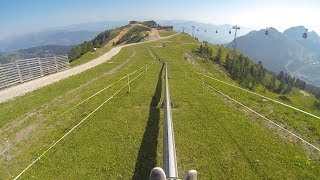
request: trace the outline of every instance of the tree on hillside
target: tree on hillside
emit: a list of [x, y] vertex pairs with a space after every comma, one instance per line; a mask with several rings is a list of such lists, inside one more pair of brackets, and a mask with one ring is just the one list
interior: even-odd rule
[[199, 49], [198, 48], [198, 52], [202, 54], [203, 52], [203, 46], [201, 42]]
[[211, 47], [208, 52], [208, 56], [211, 57], [212, 57], [213, 53], [213, 51]]
[[305, 89], [305, 85], [302, 80], [301, 82], [299, 79], [297, 80], [289, 74], [282, 71], [280, 71], [277, 76], [277, 78], [280, 82], [280, 83], [279, 87], [277, 91], [282, 94], [286, 94], [290, 92], [293, 88], [294, 86], [297, 87]]
[[320, 91], [319, 91], [316, 96], [317, 99], [320, 99]]
[[107, 31], [102, 32], [96, 36], [96, 37], [89, 41], [85, 41], [82, 43], [77, 45], [73, 48], [72, 48], [68, 54], [70, 62], [81, 57], [84, 54], [88, 52], [93, 50], [94, 47], [101, 47], [105, 45], [111, 38], [110, 37], [111, 31], [107, 30]]
[[282, 71], [280, 71], [277, 77], [277, 79], [281, 81], [284, 77], [284, 72]]
[[211, 49], [208, 45], [208, 42], [204, 41], [204, 45], [201, 43], [197, 51], [199, 56], [204, 59], [204, 58], [207, 59], [212, 60], [212, 47]]
[[73, 48], [71, 50], [68, 55], [70, 60], [73, 60], [79, 58], [82, 54], [81, 46], [79, 45], [77, 46], [76, 46]]
[[234, 60], [233, 58], [231, 65], [230, 71], [231, 77], [235, 80], [239, 80], [240, 76], [241, 76], [240, 71], [240, 67], [239, 62], [238, 60]]
[[267, 88], [273, 92], [275, 91], [276, 87], [276, 76], [274, 75], [272, 75], [270, 82]]
[[285, 92], [285, 88], [286, 84], [284, 79], [285, 78], [281, 79], [279, 87], [279, 93], [284, 94], [285, 94], [286, 90]]
[[306, 86], [306, 82], [302, 80], [298, 79], [297, 79], [294, 84], [294, 86], [299, 88], [303, 90], [304, 90]]
[[209, 50], [209, 48], [206, 44], [203, 48], [203, 54], [207, 55]]
[[256, 65], [251, 65], [250, 72], [250, 73], [252, 77], [252, 81], [250, 89], [254, 89], [255, 86], [259, 83], [258, 76], [258, 72], [256, 67], [254, 66]]
[[225, 65], [226, 70], [229, 71], [230, 70], [231, 60], [229, 54], [229, 52], [226, 56], [226, 60]]
[[288, 75], [287, 84], [287, 89], [286, 87], [285, 93], [289, 93], [292, 89], [294, 85], [295, 79], [296, 78], [289, 76], [291, 75]]
[[258, 71], [258, 75], [257, 73], [258, 79], [259, 80], [257, 81], [262, 82], [266, 74], [266, 70], [263, 66], [261, 61], [258, 61], [258, 66], [257, 64]]
[[221, 63], [222, 54], [222, 50], [220, 46], [218, 50], [218, 51], [214, 59], [216, 63], [221, 64], [222, 62]]
[[[229, 53], [228, 53], [225, 58], [225, 62], [223, 67], [227, 70], [230, 75], [231, 78], [236, 81], [242, 86], [248, 88], [253, 89], [260, 83], [262, 84], [266, 74], [266, 70], [263, 66], [261, 62], [257, 64], [256, 64], [247, 57], [246, 57], [241, 54], [238, 56], [233, 57], [235, 58], [231, 58]], [[211, 56], [212, 49], [208, 47], [208, 43], [204, 41], [204, 43], [200, 44], [199, 48], [195, 51], [200, 57], [204, 58], [208, 58], [208, 55]], [[213, 60], [216, 63], [222, 65], [222, 47], [219, 46], [218, 49], [217, 53], [213, 58], [209, 56], [209, 60]], [[272, 88], [276, 87], [275, 86], [275, 75], [274, 77], [274, 84]]]

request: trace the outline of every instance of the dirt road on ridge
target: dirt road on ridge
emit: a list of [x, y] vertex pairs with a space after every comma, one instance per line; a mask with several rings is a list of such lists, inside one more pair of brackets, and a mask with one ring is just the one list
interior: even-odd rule
[[40, 88], [59, 81], [67, 78], [68, 77], [78, 74], [99, 65], [109, 60], [120, 52], [120, 50], [124, 47], [140, 44], [159, 40], [163, 39], [167, 39], [173, 36], [177, 35], [177, 34], [165, 37], [158, 37], [148, 41], [138, 43], [128, 44], [120, 46], [115, 47], [101, 56], [86, 63], [69, 69], [64, 71], [53, 74], [17, 85], [0, 91], [0, 103], [7, 101], [15, 97], [20, 96], [33, 91]]

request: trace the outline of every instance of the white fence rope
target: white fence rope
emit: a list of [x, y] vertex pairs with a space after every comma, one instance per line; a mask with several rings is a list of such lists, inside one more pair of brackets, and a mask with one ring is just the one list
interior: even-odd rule
[[236, 100], [223, 93], [220, 91], [205, 83], [206, 86], [219, 93], [225, 97], [244, 107], [250, 111], [256, 114], [262, 118], [268, 121], [279, 128], [285, 131], [296, 138], [300, 140], [304, 143], [308, 145], [313, 148], [319, 152], [320, 152], [320, 149], [312, 144], [305, 140], [301, 137], [288, 130], [271, 120], [267, 118], [259, 113], [248, 107]]
[[[77, 124], [65, 134], [60, 138], [45, 151], [39, 156], [30, 164], [19, 174], [14, 178], [15, 180], [17, 179], [23, 174], [34, 164], [38, 161], [51, 149], [55, 146], [69, 134], [81, 124], [93, 114], [98, 110], [105, 104], [109, 101], [123, 89], [126, 87], [127, 87], [128, 83], [127, 83], [118, 90], [111, 96], [101, 104], [94, 110]], [[143, 74], [145, 72], [141, 72], [141, 73], [131, 80], [129, 83], [133, 81]]]
[[313, 114], [300, 109], [287, 104], [281, 102], [270, 98], [257, 93], [240, 87], [223, 81], [207, 75], [201, 73], [195, 72], [202, 75], [203, 75], [203, 76], [214, 80], [225, 84], [236, 88], [247, 92], [255, 95], [269, 100], [282, 105], [290, 108], [305, 114], [311, 116], [320, 120], [320, 117]]
[[[119, 79], [115, 82], [109, 85], [98, 91], [84, 100], [80, 102], [74, 106], [65, 111], [58, 116], [59, 117], [63, 116], [65, 114], [73, 109], [74, 109], [90, 99], [94, 97], [104, 91], [108, 89], [118, 82], [128, 77], [126, 76], [123, 77]], [[4, 154], [5, 153], [16, 145], [22, 141], [19, 141], [13, 144], [9, 147], [1, 152], [0, 155]], [[132, 75], [144, 68], [146, 66], [143, 66], [137, 70], [133, 71], [135, 72], [129, 73], [129, 75]], [[154, 60], [148, 67], [147, 65], [147, 69], [149, 69], [156, 61]]]
[[[127, 76], [123, 76], [123, 77], [119, 79], [113, 83], [98, 91], [89, 97], [82, 101], [76, 105], [72, 107], [58, 116], [59, 117], [63, 115], [73, 109], [77, 107], [90, 99], [99, 94], [107, 89], [108, 89], [118, 82], [119, 82], [124, 79], [128, 77]], [[142, 67], [128, 74], [128, 75], [132, 75], [144, 68], [146, 66], [142, 66]], [[154, 62], [150, 64], [147, 68], [149, 68], [153, 65], [155, 61]]]

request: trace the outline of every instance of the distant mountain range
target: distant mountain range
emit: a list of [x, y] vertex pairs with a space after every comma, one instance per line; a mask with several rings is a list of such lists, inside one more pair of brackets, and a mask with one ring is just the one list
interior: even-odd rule
[[100, 32], [127, 24], [129, 22], [121, 21], [104, 21], [102, 22], [94, 22], [77, 24], [56, 28], [54, 28], [33, 33], [29, 33], [22, 35], [15, 36], [11, 36], [4, 38], [0, 39], [0, 52], [10, 52], [28, 48], [33, 47], [53, 44], [56, 45], [61, 45], [65, 46], [78, 44], [91, 39], [96, 36]]
[[[159, 24], [164, 25], [170, 25], [174, 26], [174, 30], [178, 31], [182, 31], [182, 27], [186, 28], [185, 32], [191, 35], [192, 35], [192, 26], [194, 26], [194, 36], [198, 38], [201, 41], [207, 41], [214, 44], [226, 44], [230, 42], [234, 39], [234, 30], [232, 29], [233, 25], [228, 24], [222, 25], [218, 25], [202, 23], [194, 21], [174, 20], [166, 20], [164, 21], [157, 21]], [[244, 27], [240, 27], [242, 28], [238, 31], [237, 36], [242, 36], [250, 32], [253, 29], [251, 29]], [[230, 35], [229, 32], [231, 29], [232, 33]]]
[[[61, 45], [65, 46], [78, 44], [91, 39], [100, 32], [106, 30], [111, 29], [125, 25], [129, 22], [125, 21], [103, 21], [101, 22], [94, 22], [77, 24], [56, 28], [51, 29], [33, 33], [29, 33], [22, 35], [6, 37], [7, 38], [0, 39], [0, 52], [11, 52], [32, 47], [34, 47], [52, 44], [57, 45]], [[193, 21], [177, 20], [166, 20], [164, 21], [156, 21], [161, 25], [173, 25], [175, 30], [182, 31], [182, 27], [186, 27], [186, 33], [192, 34], [192, 26], [196, 26], [195, 27], [194, 35], [200, 40], [205, 40], [211, 43], [218, 44], [223, 44], [228, 43], [233, 40], [233, 33], [231, 34], [228, 33], [232, 26], [233, 25], [216, 25], [201, 23]], [[247, 34], [251, 30], [247, 28], [241, 28], [238, 34], [239, 36]]]
[[[268, 29], [270, 35], [265, 35], [265, 29], [258, 31], [252, 31], [248, 28], [242, 27], [238, 32], [237, 45], [237, 49], [247, 56], [256, 61], [261, 61], [268, 69], [276, 72], [283, 71], [289, 72], [293, 75], [312, 83], [320, 85], [320, 36], [314, 32], [308, 32], [308, 39], [303, 39], [302, 34], [306, 31], [304, 26], [297, 26], [286, 30], [282, 33], [272, 27]], [[48, 56], [58, 54], [65, 54], [75, 45], [94, 38], [99, 32], [121, 26], [129, 23], [125, 21], [105, 21], [103, 22], [97, 22], [77, 24], [58, 28], [36, 33], [32, 33], [13, 37], [9, 37], [0, 40], [0, 63], [10, 62], [14, 59], [18, 59], [41, 56]], [[159, 20], [157, 24], [164, 25], [172, 25], [176, 31], [181, 31], [184, 27], [187, 34], [192, 34], [192, 26], [194, 26], [194, 36], [201, 40], [216, 44], [226, 44], [231, 48], [234, 35], [234, 30], [232, 30], [232, 25], [219, 25], [207, 24], [194, 21], [176, 20]], [[231, 29], [231, 34], [228, 33]]]
[[0, 64], [9, 63], [15, 60], [22, 59], [40, 57], [52, 56], [57, 55], [62, 55], [66, 54], [72, 49], [73, 45], [68, 46], [56, 45], [46, 45], [42, 46], [34, 47], [31, 48], [19, 50], [14, 52], [6, 53], [0, 53]]
[[50, 31], [35, 33], [27, 34], [15, 37], [10, 37], [0, 40], [0, 51], [3, 52], [8, 52], [17, 51], [17, 50], [40, 46], [53, 44], [56, 45], [71, 45], [78, 44], [84, 41], [92, 39], [95, 36], [100, 32], [98, 31], [72, 31], [60, 30], [56, 30], [54, 31]]
[[[268, 28], [269, 35], [265, 35], [265, 29], [258, 31], [252, 31], [246, 35], [237, 38], [237, 49], [245, 55], [256, 61], [262, 61], [265, 66], [270, 70], [277, 72], [281, 71], [285, 71], [308, 82], [320, 85], [320, 38], [318, 34], [314, 32], [308, 32], [307, 40], [301, 37], [305, 31], [305, 27], [301, 26], [296, 27], [293, 27], [286, 30], [282, 33], [273, 28]], [[232, 41], [228, 46], [232, 47]]]
[[99, 32], [116, 28], [116, 27], [120, 27], [129, 23], [129, 21], [99, 21], [97, 22], [91, 22], [75, 24], [70, 25], [53, 29], [54, 30], [58, 30], [75, 31], [97, 31]]
[[46, 45], [42, 46], [34, 47], [31, 48], [20, 50], [17, 52], [20, 56], [20, 57], [25, 58], [42, 57], [58, 55], [62, 55], [66, 54], [72, 49], [73, 45], [68, 46], [56, 45]]

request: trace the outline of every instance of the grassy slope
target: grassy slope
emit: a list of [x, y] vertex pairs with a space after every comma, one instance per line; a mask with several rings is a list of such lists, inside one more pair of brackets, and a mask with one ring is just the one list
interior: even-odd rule
[[163, 37], [169, 36], [175, 34], [177, 33], [173, 30], [159, 30], [159, 34], [162, 38]]
[[150, 31], [150, 28], [145, 26], [139, 25], [137, 25], [132, 27], [124, 36], [122, 36], [116, 44], [120, 44], [123, 43], [127, 44], [140, 42], [144, 37], [148, 35], [147, 31]]
[[[97, 112], [74, 133], [69, 136], [68, 140], [55, 148], [52, 152], [47, 155], [49, 158], [41, 163], [39, 163], [28, 172], [27, 176], [43, 177], [55, 179], [56, 178], [90, 178], [117, 179], [126, 179], [133, 176], [137, 160], [137, 156], [145, 129], [146, 123], [146, 119], [151, 116], [149, 107], [157, 82], [153, 81], [159, 73], [160, 66], [158, 63], [149, 70], [148, 79], [144, 75], [136, 82], [131, 85], [131, 94], [127, 94], [123, 92], [103, 107], [103, 109]], [[157, 136], [151, 141], [157, 143]], [[153, 116], [152, 121], [160, 117]], [[144, 149], [144, 151], [151, 151], [151, 148]], [[155, 158], [147, 160], [156, 162]], [[156, 144], [153, 148], [157, 148]], [[60, 157], [64, 157], [62, 161]], [[156, 149], [152, 152], [157, 152]]]
[[[79, 58], [75, 60], [70, 63], [70, 66], [73, 67], [86, 63], [104, 54], [109, 51], [112, 47], [106, 45], [100, 48], [96, 48], [98, 49], [95, 51], [90, 51], [86, 53]], [[110, 35], [106, 41], [107, 42], [113, 39], [116, 35], [120, 33], [120, 31], [125, 27], [121, 27], [116, 29], [115, 29], [111, 31]]]
[[[286, 95], [292, 102], [283, 101], [279, 98], [280, 94], [277, 94], [269, 92], [269, 91], [262, 87], [258, 87], [257, 89], [256, 87], [256, 92], [267, 96], [277, 100], [294, 106], [302, 109], [320, 116], [320, 114], [319, 110], [315, 109], [313, 105], [316, 100], [316, 98], [312, 95], [308, 96], [304, 96], [297, 88], [293, 88], [293, 89], [290, 93]], [[194, 56], [193, 55], [194, 60], [195, 60], [211, 73], [215, 74], [216, 77], [223, 78], [222, 80], [223, 80], [230, 83], [235, 83], [231, 80], [230, 80], [228, 76], [226, 75], [227, 73], [224, 69], [224, 68], [218, 66], [215, 63], [213, 67], [208, 64], [212, 64], [208, 61], [202, 61], [198, 58]], [[217, 46], [209, 45], [211, 46], [213, 50], [213, 54], [217, 53], [219, 47], [223, 48], [222, 49], [222, 62], [225, 62], [225, 57], [227, 53], [232, 54], [228, 49], [221, 46]], [[267, 80], [271, 78], [271, 77], [268, 73], [265, 79]], [[277, 81], [278, 85], [281, 83]], [[199, 47], [195, 47], [194, 49], [198, 48]]]
[[[155, 52], [168, 61], [170, 90], [171, 97], [174, 105], [173, 115], [179, 172], [181, 177], [185, 170], [193, 168], [198, 170], [200, 178], [206, 179], [213, 178], [230, 178], [234, 179], [261, 178], [317, 178], [320, 174], [320, 162], [309, 157], [299, 143], [294, 143], [278, 136], [273, 130], [268, 128], [257, 118], [212, 92], [207, 90], [202, 94], [201, 84], [196, 75], [192, 72], [200, 70], [186, 61], [183, 54], [199, 46], [187, 35], [179, 35], [169, 40], [164, 40], [166, 46], [162, 48], [154, 48]], [[147, 178], [151, 168], [155, 166], [162, 166], [162, 127], [163, 111], [160, 107], [162, 102], [159, 98], [163, 93], [158, 88], [162, 85], [159, 76], [161, 64], [156, 62], [148, 71], [148, 77], [144, 75], [132, 84], [130, 95], [123, 91], [94, 114], [31, 168], [23, 177], [47, 178], [51, 179], [68, 178], [140, 179]], [[113, 60], [114, 64], [105, 63], [85, 72], [0, 105], [0, 128], [30, 115], [22, 125], [0, 134], [1, 138], [13, 136], [16, 132], [35, 123], [39, 123], [39, 127], [28, 138], [6, 154], [15, 156], [13, 160], [8, 162], [3, 160], [0, 164], [0, 177], [5, 178], [15, 175], [24, 168], [51, 143], [59, 137], [88, 114], [126, 82], [120, 83], [76, 109], [57, 119], [59, 114], [119, 78], [153, 60], [147, 47], [161, 44], [159, 41], [147, 44], [124, 48]], [[259, 109], [260, 99], [206, 79], [207, 82], [247, 104]], [[201, 65], [221, 79], [233, 83], [221, 68], [197, 59]], [[103, 73], [122, 63], [132, 55], [134, 50], [137, 54], [117, 73], [102, 77]], [[285, 116], [297, 116], [296, 113], [282, 108]], [[273, 117], [278, 118], [283, 115], [275, 113]], [[186, 69], [188, 80], [184, 75]], [[267, 106], [274, 107], [273, 103]], [[283, 122], [288, 122], [284, 117]], [[276, 106], [275, 111], [280, 108]]]
[[[205, 95], [201, 95], [201, 83], [196, 80], [195, 75], [189, 75], [189, 79], [184, 81], [183, 77], [184, 73], [183, 67], [189, 68], [189, 72], [196, 71], [196, 69], [191, 68], [189, 64], [185, 63], [181, 54], [186, 51], [186, 47], [192, 48], [193, 45], [179, 46], [181, 47], [168, 46], [162, 50], [158, 50], [159, 54], [169, 60], [170, 83], [171, 97], [173, 102], [177, 107], [173, 112], [177, 152], [179, 166], [180, 172], [192, 168], [197, 169], [200, 173], [200, 177], [209, 178], [209, 177], [238, 178], [260, 178], [264, 177], [275, 178], [294, 178], [300, 177], [316, 178], [319, 174], [320, 163], [316, 160], [309, 160], [304, 151], [299, 144], [291, 143], [284, 139], [279, 138], [273, 131], [264, 127], [263, 123], [251, 119], [252, 115], [247, 115], [240, 111], [240, 107], [235, 108], [225, 101], [219, 96], [211, 92], [206, 91]], [[241, 94], [237, 92], [219, 84], [214, 86], [222, 90], [229, 89], [228, 93]], [[211, 70], [219, 75], [221, 71]], [[241, 102], [249, 101], [242, 98]]]
[[86, 53], [79, 58], [71, 62], [70, 63], [70, 67], [74, 67], [79, 65], [84, 64], [96, 58], [97, 58], [102, 55], [109, 51], [112, 47], [106, 45], [100, 48], [96, 48], [98, 49], [95, 51], [90, 51]]
[[[10, 136], [20, 129], [27, 127], [34, 123], [41, 122], [36, 132], [32, 133], [27, 140], [18, 144], [18, 148], [7, 154], [13, 154], [18, 161], [4, 162], [1, 166], [0, 177], [6, 177], [10, 174], [16, 174], [22, 167], [26, 167], [36, 155], [42, 152], [52, 141], [57, 139], [73, 125], [81, 120], [84, 116], [88, 114], [107, 97], [117, 89], [119, 88], [120, 84], [92, 100], [90, 104], [86, 103], [75, 110], [77, 111], [72, 111], [67, 115], [57, 118], [58, 115], [87, 97], [128, 73], [145, 65], [152, 62], [152, 58], [149, 53], [140, 53], [146, 50], [140, 49], [136, 50], [137, 55], [125, 66], [117, 73], [110, 76], [101, 76], [101, 74], [120, 64], [132, 55], [132, 49], [129, 47], [123, 49], [119, 55], [113, 59], [114, 64], [105, 63], [88, 71], [36, 91], [27, 95], [6, 103], [1, 104], [1, 127], [11, 121], [17, 121], [30, 114], [32, 115], [21, 125], [0, 136]], [[142, 134], [144, 127], [144, 118], [139, 124]], [[133, 155], [131, 161], [134, 164], [137, 155]], [[93, 79], [97, 80], [83, 86], [80, 85], [91, 81]], [[118, 118], [123, 116], [123, 113], [119, 113]], [[138, 128], [132, 130], [137, 133]], [[110, 127], [114, 129], [119, 129], [112, 126]], [[142, 100], [149, 99], [144, 97]], [[146, 102], [147, 107], [150, 105]], [[116, 105], [115, 108], [121, 107]], [[116, 98], [113, 102], [117, 102]], [[28, 104], [21, 102], [29, 102]], [[139, 140], [134, 141], [139, 143]], [[21, 148], [23, 148], [21, 153]]]
[[[303, 137], [312, 142], [319, 144], [320, 142], [320, 122], [319, 120], [309, 116], [287, 108], [281, 105], [268, 101], [266, 101], [261, 98], [247, 93], [243, 91], [239, 91], [232, 87], [223, 84], [216, 81], [205, 78], [206, 82], [210, 83], [216, 86], [220, 91], [224, 92], [248, 106], [261, 113], [270, 119], [278, 121], [290, 130], [295, 131]], [[305, 97], [297, 88], [293, 88], [293, 89], [287, 96], [290, 98], [291, 102], [283, 101], [279, 98], [280, 94], [275, 94], [268, 91], [264, 88], [260, 86], [261, 87], [256, 88], [257, 92], [263, 95], [277, 100], [301, 109], [314, 114], [320, 117], [320, 111], [314, 108], [313, 104], [316, 99], [312, 96]], [[217, 78], [233, 84], [235, 83], [227, 77], [225, 69], [215, 64], [213, 65], [208, 61], [202, 61], [201, 59], [194, 57], [197, 62], [208, 71], [211, 72]], [[223, 52], [223, 59], [227, 53], [227, 49], [222, 48]], [[218, 47], [213, 45], [213, 51], [217, 52]]]

